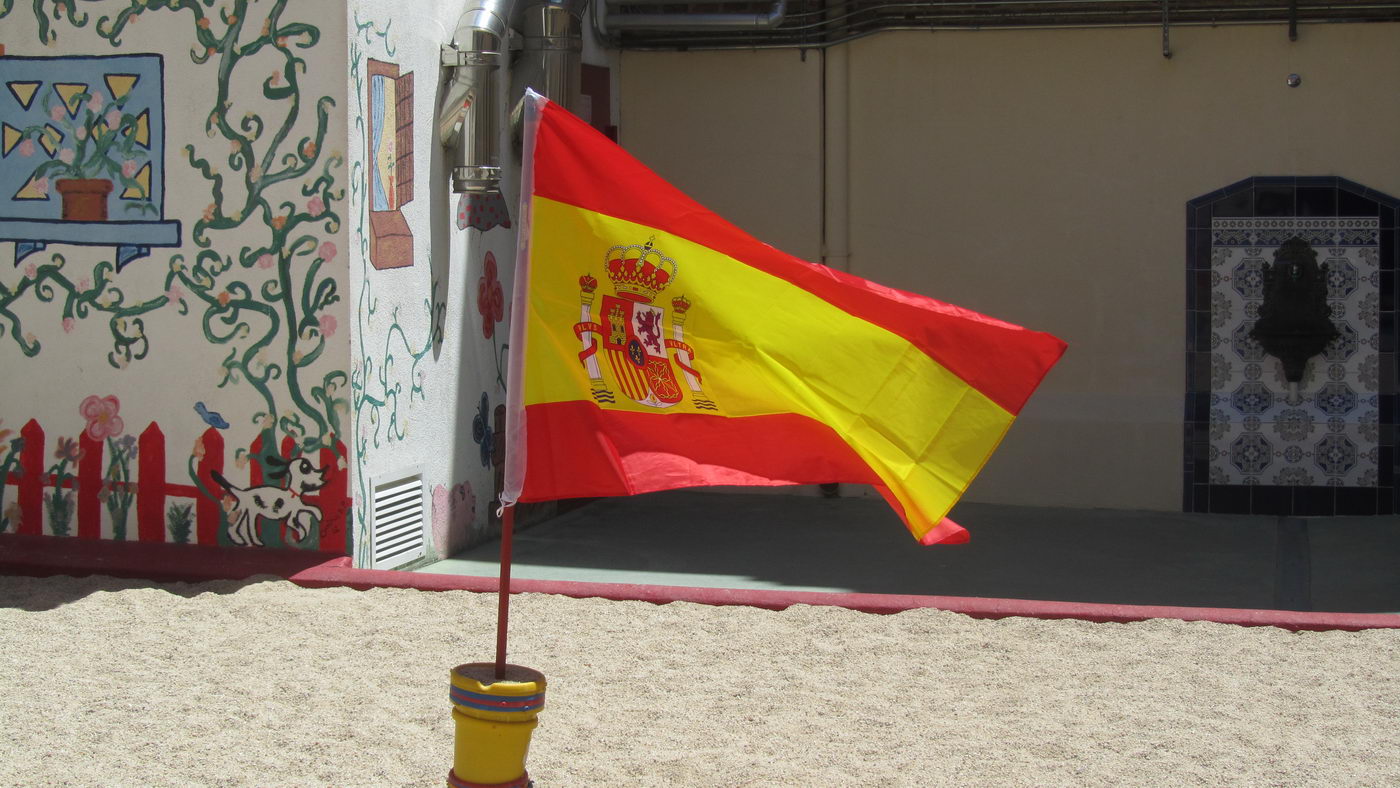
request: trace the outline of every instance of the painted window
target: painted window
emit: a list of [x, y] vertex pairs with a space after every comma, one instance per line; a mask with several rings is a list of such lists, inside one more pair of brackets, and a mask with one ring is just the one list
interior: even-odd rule
[[409, 226], [400, 209], [413, 199], [413, 72], [400, 75], [397, 64], [370, 59], [368, 63], [368, 106], [370, 110], [367, 126], [367, 163], [371, 242], [370, 256], [372, 265], [378, 270], [413, 265], [413, 240]]

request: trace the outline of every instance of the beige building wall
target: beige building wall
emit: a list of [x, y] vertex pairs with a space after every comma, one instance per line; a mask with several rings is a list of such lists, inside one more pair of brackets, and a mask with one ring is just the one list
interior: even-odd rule
[[[1020, 504], [1174, 510], [1181, 506], [1185, 322], [1185, 202], [1255, 175], [1336, 175], [1400, 196], [1400, 163], [1394, 153], [1400, 120], [1400, 27], [1393, 25], [1305, 26], [1293, 43], [1282, 26], [1173, 29], [1171, 60], [1161, 57], [1160, 29], [882, 34], [845, 45], [849, 65], [850, 239], [852, 272], [1061, 336], [1071, 345], [966, 498]], [[758, 237], [808, 259], [819, 259], [822, 206], [822, 54], [771, 51], [759, 53], [627, 53], [622, 60], [621, 97], [623, 144], [664, 175]], [[1301, 87], [1287, 87], [1290, 72], [1302, 76]]]
[[810, 260], [821, 259], [822, 174], [821, 117], [822, 76], [821, 55], [811, 52], [804, 60], [794, 50], [732, 53], [624, 53], [619, 70], [620, 113], [619, 142], [631, 153], [708, 208], [771, 245]]

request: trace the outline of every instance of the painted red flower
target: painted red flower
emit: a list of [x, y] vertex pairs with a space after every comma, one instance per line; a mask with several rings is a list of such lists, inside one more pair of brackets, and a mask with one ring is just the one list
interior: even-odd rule
[[491, 339], [494, 333], [494, 324], [504, 319], [504, 299], [502, 286], [497, 277], [497, 265], [493, 254], [489, 250], [485, 255], [483, 276], [479, 280], [477, 299], [477, 306], [482, 316], [483, 338]]
[[123, 432], [124, 424], [119, 414], [119, 400], [114, 396], [100, 397], [91, 394], [81, 402], [80, 413], [87, 423], [84, 433], [91, 439], [100, 441], [110, 437], [115, 437]]

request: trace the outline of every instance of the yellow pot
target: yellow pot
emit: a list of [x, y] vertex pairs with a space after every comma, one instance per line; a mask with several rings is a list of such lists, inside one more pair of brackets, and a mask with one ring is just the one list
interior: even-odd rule
[[504, 679], [495, 679], [495, 663], [470, 663], [454, 667], [451, 676], [451, 694], [456, 731], [453, 769], [449, 773], [447, 783], [452, 788], [525, 788], [529, 785], [525, 762], [531, 735], [537, 724], [536, 716], [544, 704], [546, 680], [538, 671], [515, 665], [506, 665]]

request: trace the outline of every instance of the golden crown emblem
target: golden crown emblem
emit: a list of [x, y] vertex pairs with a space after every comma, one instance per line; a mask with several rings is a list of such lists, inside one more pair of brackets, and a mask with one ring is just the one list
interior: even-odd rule
[[613, 284], [618, 296], [630, 300], [649, 303], [676, 278], [678, 270], [676, 263], [653, 246], [654, 238], [641, 245], [615, 246], [609, 249], [605, 257], [606, 274]]

